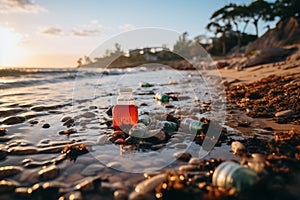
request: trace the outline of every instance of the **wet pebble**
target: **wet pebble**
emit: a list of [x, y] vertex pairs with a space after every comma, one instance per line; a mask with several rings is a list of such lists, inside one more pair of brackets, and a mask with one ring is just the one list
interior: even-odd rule
[[128, 198], [128, 192], [125, 190], [116, 190], [114, 193], [114, 200], [127, 200]]
[[50, 124], [46, 123], [44, 124], [43, 124], [42, 128], [50, 128]]
[[201, 160], [198, 158], [192, 158], [189, 160], [189, 164], [192, 165], [197, 165], [201, 163]]
[[81, 192], [79, 191], [74, 191], [69, 193], [68, 193], [58, 198], [60, 199], [57, 200], [82, 200], [84, 199]]
[[179, 144], [175, 144], [174, 147], [178, 149], [183, 149], [187, 148], [187, 145], [183, 143], [177, 143]]
[[66, 120], [63, 124], [63, 126], [65, 126], [69, 127], [73, 125], [75, 121], [75, 120], [71, 118], [71, 119]]
[[11, 155], [27, 155], [34, 154], [38, 153], [38, 148], [32, 146], [28, 146], [24, 147], [16, 146], [17, 147], [12, 147], [8, 149], [8, 153]]
[[179, 167], [179, 171], [183, 172], [190, 171], [196, 171], [197, 170], [197, 166], [193, 165], [183, 165]]
[[72, 117], [68, 116], [63, 116], [65, 117], [61, 118], [60, 122], [61, 120], [61, 122], [65, 122], [70, 119], [72, 119]]
[[65, 130], [63, 130], [58, 132], [59, 135], [67, 135], [68, 136], [74, 133], [77, 133], [77, 130], [72, 128]]
[[6, 135], [7, 129], [5, 128], [0, 128], [0, 136], [2, 136]]
[[275, 116], [278, 117], [288, 117], [294, 115], [296, 112], [293, 110], [285, 110], [283, 111], [282, 111], [275, 113]]
[[233, 154], [240, 155], [245, 151], [245, 147], [241, 142], [237, 141], [233, 141], [231, 145], [231, 152], [232, 150]]
[[17, 116], [10, 116], [12, 117], [8, 117], [3, 120], [2, 123], [7, 125], [11, 125], [15, 124], [22, 123], [25, 121], [25, 117]]
[[184, 152], [177, 152], [172, 155], [178, 160], [184, 162], [188, 162], [191, 158], [192, 157], [191, 154]]
[[82, 114], [81, 117], [89, 118], [93, 118], [97, 115], [95, 113], [91, 112], [86, 112]]
[[28, 123], [32, 125], [40, 123], [36, 120], [29, 120]]
[[74, 188], [76, 189], [74, 190], [78, 190], [82, 192], [89, 192], [99, 188], [102, 180], [101, 181], [101, 177], [88, 177], [82, 180], [77, 184], [76, 184]]
[[137, 185], [135, 188], [135, 192], [138, 193], [147, 193], [153, 191], [158, 185], [167, 180], [166, 176], [163, 174], [159, 174], [161, 175], [157, 175], [149, 179], [145, 180]]
[[15, 189], [16, 188], [20, 185], [18, 182], [10, 180], [1, 180], [0, 183], [0, 193], [13, 192]]
[[0, 178], [3, 178], [16, 175], [17, 174], [18, 174], [24, 170], [20, 167], [18, 166], [3, 166], [5, 167], [0, 167]]
[[86, 168], [82, 170], [81, 174], [85, 176], [91, 176], [95, 175], [99, 172], [103, 170], [106, 167], [100, 164], [92, 164], [86, 167]]
[[60, 170], [59, 169], [56, 165], [52, 165], [47, 167], [43, 167], [43, 169], [38, 172], [39, 178], [42, 180], [50, 180], [56, 178], [58, 175]]

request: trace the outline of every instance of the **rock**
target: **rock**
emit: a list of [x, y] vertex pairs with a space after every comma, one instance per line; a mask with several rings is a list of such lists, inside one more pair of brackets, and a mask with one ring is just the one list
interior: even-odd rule
[[189, 160], [189, 164], [192, 165], [197, 165], [201, 163], [201, 160], [198, 158], [192, 158]]
[[52, 166], [45, 167], [41, 170], [38, 173], [40, 179], [43, 180], [50, 180], [56, 178], [58, 175], [60, 170], [59, 169], [56, 165], [50, 165]]
[[183, 165], [179, 167], [179, 171], [183, 172], [190, 171], [196, 171], [197, 170], [197, 166], [193, 165]]
[[5, 159], [7, 155], [7, 151], [5, 150], [0, 149], [0, 161]]
[[97, 138], [96, 144], [100, 145], [104, 145], [108, 140], [108, 138], [106, 134], [104, 134], [100, 136]]
[[107, 167], [117, 169], [115, 168], [120, 168], [122, 166], [121, 163], [117, 162], [111, 162], [107, 164]]
[[74, 190], [78, 190], [82, 192], [88, 192], [93, 191], [97, 189], [99, 189], [99, 188], [101, 184], [102, 180], [100, 176], [96, 176], [98, 177], [88, 177], [80, 181], [80, 183], [76, 184], [74, 188], [76, 189]]
[[58, 199], [60, 200], [82, 200], [84, 199], [81, 192], [79, 191], [74, 191], [69, 193], [68, 193], [63, 196]]
[[77, 133], [77, 130], [72, 128], [65, 130], [63, 130], [58, 132], [59, 135], [67, 135], [68, 136], [74, 133]]
[[25, 121], [25, 117], [17, 116], [10, 116], [12, 117], [8, 117], [3, 120], [2, 123], [7, 125], [11, 125], [15, 124], [22, 123]]
[[253, 153], [247, 163], [249, 167], [250, 168], [254, 170], [255, 172], [260, 173], [264, 170], [265, 164], [265, 156], [263, 154], [257, 153]]
[[12, 147], [8, 149], [8, 153], [11, 155], [27, 155], [34, 154], [38, 153], [38, 149], [37, 148], [32, 146], [28, 146], [24, 147], [16, 146], [17, 147]]
[[127, 200], [128, 198], [128, 192], [125, 190], [116, 190], [114, 193], [114, 200]]
[[66, 120], [63, 124], [63, 126], [65, 126], [69, 127], [73, 125], [75, 121], [75, 120], [71, 118], [71, 119]]
[[72, 119], [72, 117], [68, 116], [63, 117], [60, 121], [62, 122], [66, 122], [68, 120]]
[[237, 141], [233, 141], [231, 145], [231, 150], [233, 153], [233, 154], [237, 155], [241, 155], [246, 150], [245, 147], [241, 142]]
[[14, 175], [18, 174], [24, 170], [21, 167], [17, 166], [3, 166], [5, 167], [0, 167], [0, 178], [5, 178], [10, 176], [14, 176]]
[[184, 162], [188, 162], [191, 158], [192, 157], [191, 154], [184, 152], [177, 152], [172, 155], [178, 160]]
[[187, 145], [183, 143], [178, 143], [173, 146], [178, 149], [183, 149], [187, 148]]
[[40, 123], [36, 120], [29, 120], [28, 123], [33, 125], [36, 124]]
[[7, 129], [5, 128], [0, 128], [0, 136], [2, 136], [6, 135]]
[[135, 188], [135, 192], [140, 193], [147, 193], [152, 191], [159, 185], [163, 182], [167, 180], [167, 177], [163, 174], [159, 174], [161, 175], [157, 175], [138, 184]]
[[81, 117], [89, 118], [93, 118], [97, 115], [95, 113], [91, 112], [86, 112], [82, 114]]
[[82, 170], [81, 174], [85, 176], [91, 176], [95, 175], [99, 172], [103, 170], [106, 167], [100, 164], [92, 164], [86, 167], [86, 168]]
[[285, 111], [276, 112], [275, 115], [277, 117], [288, 117], [293, 115], [297, 113], [293, 110], [283, 110]]
[[47, 123], [43, 124], [42, 128], [49, 128], [51, 126]]
[[17, 186], [18, 187], [20, 184], [18, 182], [10, 180], [11, 181], [5, 180], [1, 180], [0, 183], [0, 193], [13, 192]]

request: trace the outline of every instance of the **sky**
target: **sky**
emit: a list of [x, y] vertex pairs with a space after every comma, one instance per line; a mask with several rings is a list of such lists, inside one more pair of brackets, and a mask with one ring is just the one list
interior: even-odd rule
[[[191, 40], [194, 36], [206, 34], [212, 36], [210, 32], [205, 29], [210, 17], [213, 12], [227, 4], [232, 2], [240, 4], [244, 3], [248, 4], [251, 0], [194, 0], [189, 1], [177, 0], [153, 0], [149, 1], [137, 0], [68, 0], [0, 0], [0, 66], [31, 67], [75, 67], [79, 57], [88, 56], [100, 45], [120, 34], [139, 29], [147, 28], [151, 27], [169, 30], [180, 34], [187, 31]], [[171, 42], [162, 40], [162, 44], [167, 44], [168, 48], [172, 48]], [[260, 33], [265, 31], [263, 25], [260, 25]], [[249, 25], [248, 31], [253, 32], [254, 28]], [[132, 48], [137, 48], [141, 46], [132, 46]]]

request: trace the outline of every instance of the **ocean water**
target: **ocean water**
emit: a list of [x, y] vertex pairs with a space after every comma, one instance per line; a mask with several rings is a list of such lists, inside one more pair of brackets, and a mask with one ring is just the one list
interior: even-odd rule
[[[225, 108], [226, 100], [220, 77], [217, 75], [208, 77], [204, 71], [178, 71], [171, 68], [139, 67], [127, 69], [76, 69], [72, 68], [56, 69], [30, 69], [26, 68], [0, 69], [0, 122], [11, 116], [22, 116], [26, 119], [23, 123], [12, 125], [0, 125], [9, 129], [16, 138], [28, 141], [29, 145], [36, 146], [46, 141], [65, 141], [72, 140], [89, 142], [96, 144], [100, 137], [113, 131], [106, 126], [106, 122], [111, 120], [111, 116], [106, 113], [116, 102], [119, 88], [131, 88], [140, 115], [146, 113], [150, 116], [166, 116], [165, 114], [184, 112], [190, 117], [199, 118], [204, 116], [217, 121], [221, 125], [225, 119]], [[193, 135], [184, 135], [177, 143], [182, 144], [177, 146], [171, 142], [158, 151], [141, 152], [137, 151], [129, 152], [116, 145], [110, 143], [103, 145], [91, 145], [90, 154], [104, 165], [109, 165], [114, 162], [123, 163], [111, 167], [122, 171], [139, 173], [149, 168], [160, 169], [175, 161], [173, 154], [177, 152], [183, 152], [189, 149], [194, 156], [198, 156], [201, 151], [201, 146], [193, 144]], [[72, 117], [75, 121], [73, 128], [78, 129], [77, 133], [68, 137], [58, 134], [59, 131], [67, 129], [60, 120], [65, 116]], [[155, 93], [163, 93], [178, 94], [178, 101], [170, 100], [171, 108], [154, 100]], [[7, 159], [4, 164], [13, 164], [17, 161], [21, 163], [22, 156], [18, 159]], [[154, 87], [140, 87], [140, 83], [149, 82]], [[30, 125], [29, 120], [36, 120], [40, 123], [34, 125]], [[40, 127], [46, 123], [50, 124], [50, 128], [46, 129]], [[202, 109], [204, 105], [209, 105], [210, 109]]]

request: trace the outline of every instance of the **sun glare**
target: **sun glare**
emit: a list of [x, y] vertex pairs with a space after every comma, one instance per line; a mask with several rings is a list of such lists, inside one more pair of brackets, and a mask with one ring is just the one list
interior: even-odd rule
[[17, 61], [22, 55], [21, 50], [21, 46], [20, 48], [19, 44], [22, 38], [21, 34], [16, 33], [13, 29], [7, 28], [1, 28], [0, 26], [0, 66], [11, 66], [16, 65]]

